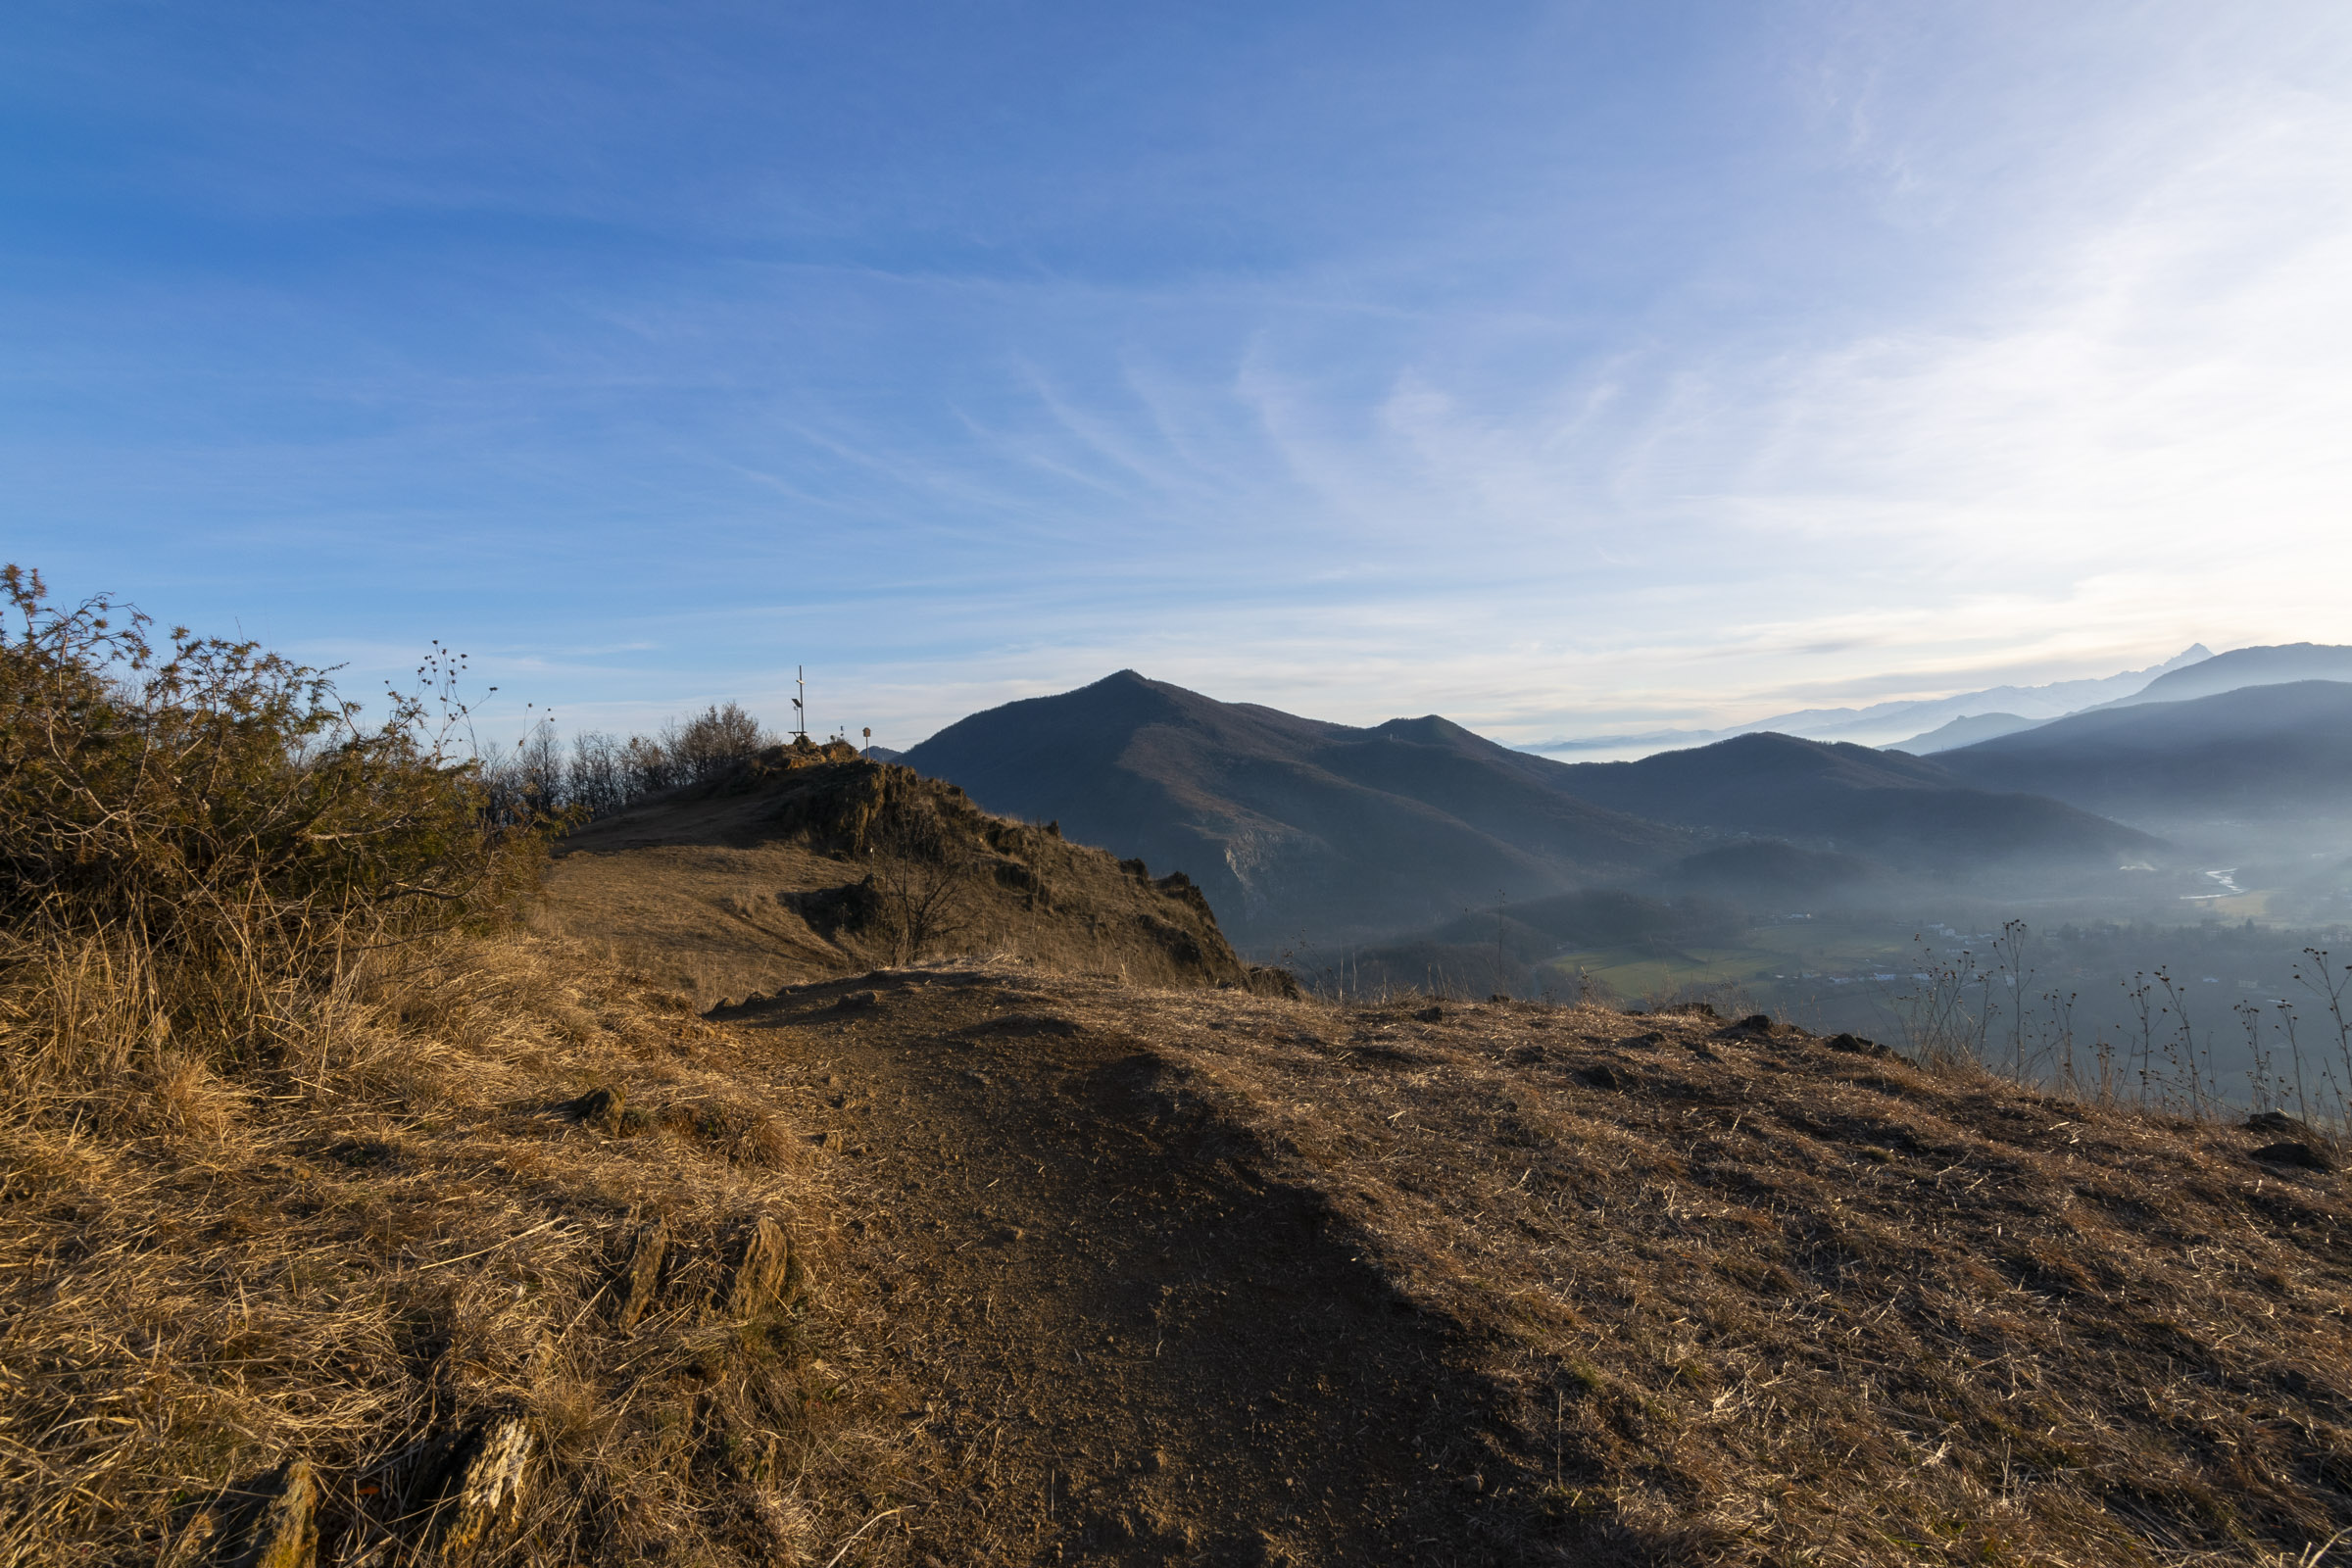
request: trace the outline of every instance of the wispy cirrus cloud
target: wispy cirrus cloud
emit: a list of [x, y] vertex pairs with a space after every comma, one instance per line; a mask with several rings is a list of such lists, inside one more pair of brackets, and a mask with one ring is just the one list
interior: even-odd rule
[[1434, 709], [1522, 741], [1596, 727], [1722, 723], [1791, 706], [2109, 672], [2205, 642], [2349, 639], [2352, 369], [2352, 22], [2336, 7], [1995, 6], [1934, 14], [1820, 4], [1774, 15], [1510, 8], [1437, 29], [1406, 7], [1044, 28], [1030, 43], [956, 31], [892, 44], [851, 9], [684, 26], [618, 3], [584, 8], [564, 29], [431, 11], [243, 38], [251, 69], [206, 71], [202, 37], [123, 51], [73, 27], [7, 57], [81, 83], [53, 123], [98, 179], [21, 192], [26, 241], [0, 271], [0, 454], [27, 553], [64, 577], [364, 662], [433, 634], [466, 643], [565, 714], [615, 724], [723, 697], [775, 701], [792, 664], [816, 664], [843, 716], [907, 742], [981, 703], [1070, 685], [1126, 664], [1235, 697], [1361, 721]]

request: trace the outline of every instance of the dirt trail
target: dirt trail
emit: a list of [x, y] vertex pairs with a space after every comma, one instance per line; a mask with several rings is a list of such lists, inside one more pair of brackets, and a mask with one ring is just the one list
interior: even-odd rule
[[829, 1294], [853, 1328], [854, 1385], [899, 1389], [924, 1495], [873, 1534], [871, 1562], [1482, 1563], [1512, 1560], [1493, 1448], [1492, 1391], [1460, 1365], [1453, 1326], [1401, 1298], [1364, 1256], [1360, 1236], [1313, 1191], [1264, 1177], [1253, 1140], [1179, 1065], [1102, 1020], [1085, 1021], [1067, 981], [1033, 990], [1004, 974], [902, 975], [812, 987], [727, 1014], [830, 1152], [849, 1216], [848, 1275]]

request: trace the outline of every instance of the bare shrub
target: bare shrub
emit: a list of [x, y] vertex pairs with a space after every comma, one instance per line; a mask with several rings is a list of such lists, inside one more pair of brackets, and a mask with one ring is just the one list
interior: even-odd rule
[[357, 956], [489, 918], [535, 881], [551, 820], [495, 810], [474, 761], [454, 756], [450, 741], [466, 710], [455, 690], [464, 661], [437, 649], [419, 668], [416, 691], [391, 693], [389, 715], [370, 727], [321, 673], [247, 643], [196, 637], [183, 628], [151, 642], [147, 617], [98, 598], [68, 609], [50, 602], [38, 575], [9, 565], [0, 579], [19, 630], [0, 646], [0, 988], [39, 1016], [33, 1054], [12, 1053], [0, 1070], [17, 1113], [92, 1097], [112, 1102], [120, 1085], [142, 1074], [192, 1084], [183, 1067], [283, 1066], [342, 995]]
[[773, 741], [755, 717], [731, 700], [681, 722], [674, 720], [663, 728], [658, 742], [670, 763], [675, 782], [698, 782], [717, 776], [737, 764], [748, 761]]
[[438, 654], [419, 669], [420, 691], [392, 694], [389, 717], [369, 728], [321, 672], [244, 644], [173, 630], [162, 648], [148, 640], [148, 617], [97, 598], [70, 610], [50, 603], [37, 574], [0, 568], [0, 585], [23, 629], [0, 650], [0, 916], [17, 927], [125, 931], [162, 951], [250, 953], [259, 937], [303, 944], [357, 920], [373, 929], [448, 924], [514, 875], [504, 850], [528, 836], [486, 826], [477, 770], [448, 749], [457, 666]]
[[899, 963], [913, 962], [930, 956], [955, 937], [967, 932], [974, 921], [971, 897], [980, 869], [974, 851], [952, 832], [925, 804], [909, 800], [878, 820], [868, 840], [873, 881]]
[[575, 735], [564, 777], [565, 801], [591, 818], [607, 815], [626, 805], [633, 794], [628, 745], [601, 731], [582, 731]]

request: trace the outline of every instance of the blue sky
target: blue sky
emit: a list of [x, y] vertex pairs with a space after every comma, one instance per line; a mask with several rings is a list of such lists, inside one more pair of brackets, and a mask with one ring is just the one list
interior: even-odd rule
[[372, 686], [437, 636], [567, 723], [624, 727], [730, 696], [781, 720], [793, 664], [811, 667], [814, 718], [905, 745], [972, 709], [1134, 667], [1217, 694], [1357, 722], [1438, 710], [1514, 741], [2110, 672], [2208, 645], [2352, 637], [2352, 11], [2339, 4], [1432, 5], [151, 5], [24, 0], [0, 27], [0, 554], [208, 629], [237, 627]]

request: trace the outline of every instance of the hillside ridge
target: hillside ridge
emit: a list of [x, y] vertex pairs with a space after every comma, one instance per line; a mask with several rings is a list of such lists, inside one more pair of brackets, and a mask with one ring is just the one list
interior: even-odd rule
[[1544, 760], [1500, 747], [1435, 716], [1363, 729], [1300, 717], [1257, 705], [1228, 704], [1125, 670], [1068, 693], [1008, 704], [959, 720], [905, 754], [910, 766], [960, 785], [987, 808], [1033, 819], [1057, 818], [1073, 836], [1183, 870], [1201, 886], [1235, 940], [1258, 948], [1336, 923], [1375, 929], [1427, 919], [1470, 901], [1560, 891], [1589, 877], [1643, 868], [1671, 858], [1685, 845], [1683, 832], [1566, 796], [1546, 782]]
[[2305, 819], [2352, 816], [2352, 681], [2309, 679], [2259, 684], [2203, 696], [2098, 709], [1936, 755], [1935, 762], [1983, 787], [2034, 791], [2100, 811], [2163, 821], [2222, 812], [2252, 813], [2280, 825]]
[[982, 811], [961, 789], [899, 764], [865, 760], [845, 746], [801, 746], [770, 748], [721, 776], [673, 790], [571, 833], [559, 843], [547, 892], [560, 923], [599, 933], [706, 1004], [809, 974], [851, 972], [945, 951], [1004, 953], [1075, 971], [1102, 970], [1159, 985], [1285, 986], [1284, 977], [1242, 960], [1225, 938], [1202, 892], [1179, 871], [1152, 878], [1145, 862], [1068, 840], [1057, 824], [1021, 822]]

